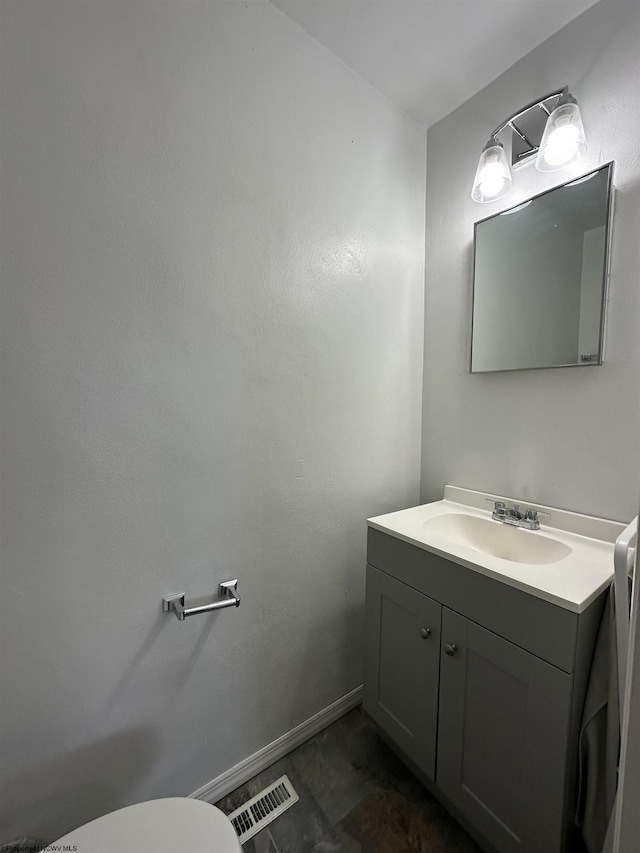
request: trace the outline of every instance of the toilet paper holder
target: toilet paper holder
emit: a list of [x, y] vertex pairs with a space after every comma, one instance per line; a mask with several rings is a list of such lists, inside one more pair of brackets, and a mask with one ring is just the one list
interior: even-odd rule
[[201, 613], [205, 613], [232, 606], [239, 607], [241, 598], [236, 592], [238, 582], [236, 578], [228, 581], [221, 582], [219, 586], [219, 594], [221, 598], [211, 602], [200, 605], [195, 605], [189, 606], [185, 605], [185, 593], [179, 593], [173, 596], [162, 599], [162, 611], [165, 612], [173, 611], [180, 622], [184, 621], [187, 617]]

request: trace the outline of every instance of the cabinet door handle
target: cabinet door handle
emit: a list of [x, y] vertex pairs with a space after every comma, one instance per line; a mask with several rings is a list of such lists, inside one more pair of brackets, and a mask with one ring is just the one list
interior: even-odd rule
[[449, 656], [454, 656], [457, 650], [457, 646], [454, 644], [450, 644], [448, 643], [444, 645], [444, 647], [445, 653]]
[[421, 638], [424, 639], [428, 639], [431, 634], [432, 633], [430, 628], [421, 627], [419, 633]]

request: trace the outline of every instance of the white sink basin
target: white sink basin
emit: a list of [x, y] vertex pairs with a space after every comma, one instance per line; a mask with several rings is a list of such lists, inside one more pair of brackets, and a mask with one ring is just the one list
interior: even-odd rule
[[405, 541], [410, 544], [579, 614], [610, 584], [613, 573], [614, 543], [625, 527], [624, 523], [585, 515], [536, 503], [533, 507], [543, 514], [545, 521], [541, 530], [531, 531], [493, 520], [487, 505], [499, 500], [510, 505], [524, 502], [513, 498], [446, 485], [443, 500], [417, 506], [368, 519], [369, 527]]
[[456, 512], [437, 515], [426, 520], [423, 525], [425, 534], [438, 539], [443, 538], [449, 543], [458, 544], [492, 556], [518, 563], [537, 564], [547, 564], [560, 561], [572, 553], [572, 548], [565, 543], [535, 531], [515, 527], [498, 521]]

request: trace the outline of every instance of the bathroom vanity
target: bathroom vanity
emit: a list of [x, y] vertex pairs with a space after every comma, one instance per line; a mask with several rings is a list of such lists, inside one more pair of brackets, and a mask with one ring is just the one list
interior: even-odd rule
[[613, 543], [625, 525], [537, 506], [549, 516], [542, 530], [519, 529], [492, 518], [487, 500], [506, 502], [510, 499], [446, 486], [445, 500], [368, 520], [364, 706], [387, 741], [487, 850], [497, 853], [558, 853], [581, 849], [573, 821], [577, 792], [577, 751], [581, 714], [596, 634], [613, 569]]

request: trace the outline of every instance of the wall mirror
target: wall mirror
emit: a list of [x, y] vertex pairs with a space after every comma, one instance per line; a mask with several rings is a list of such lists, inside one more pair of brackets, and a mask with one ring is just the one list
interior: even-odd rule
[[570, 366], [598, 365], [603, 361], [604, 315], [612, 207], [612, 162], [597, 170], [475, 224], [471, 364], [472, 373]]

